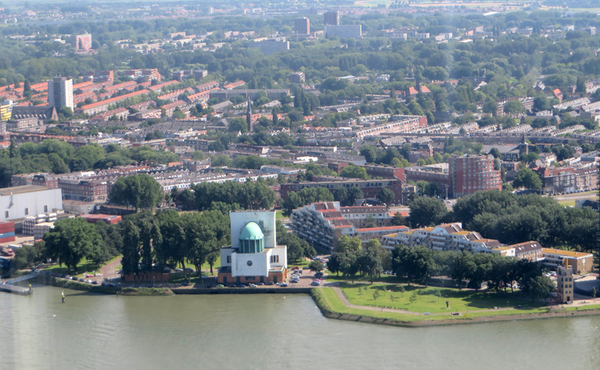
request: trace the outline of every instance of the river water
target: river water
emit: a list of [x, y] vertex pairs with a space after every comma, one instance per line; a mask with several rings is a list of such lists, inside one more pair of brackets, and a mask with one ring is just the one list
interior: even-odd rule
[[197, 295], [154, 297], [121, 297], [66, 291], [66, 304], [61, 304], [61, 289], [50, 287], [37, 287], [31, 297], [0, 293], [0, 369], [220, 369], [426, 369], [494, 370], [499, 369], [598, 369], [600, 361], [600, 317], [561, 318], [542, 320], [489, 323], [440, 327], [404, 328], [325, 319], [308, 295]]

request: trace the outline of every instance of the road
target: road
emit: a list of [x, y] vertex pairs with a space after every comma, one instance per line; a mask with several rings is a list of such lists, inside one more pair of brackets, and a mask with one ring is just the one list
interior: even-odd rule
[[598, 195], [597, 192], [585, 192], [581, 193], [576, 193], [560, 195], [553, 196], [554, 199], [558, 201], [565, 200], [571, 200], [592, 199], [597, 199]]

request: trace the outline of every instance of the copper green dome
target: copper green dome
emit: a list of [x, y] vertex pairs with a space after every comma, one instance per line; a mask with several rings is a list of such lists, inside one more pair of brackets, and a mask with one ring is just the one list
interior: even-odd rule
[[259, 225], [255, 222], [249, 222], [242, 230], [239, 238], [240, 242], [240, 246], [239, 253], [261, 253], [264, 249], [264, 235]]

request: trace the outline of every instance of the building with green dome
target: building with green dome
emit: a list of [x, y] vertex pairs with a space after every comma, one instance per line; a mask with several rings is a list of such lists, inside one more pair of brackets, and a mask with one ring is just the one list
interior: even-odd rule
[[284, 281], [287, 276], [287, 247], [276, 244], [276, 213], [272, 211], [238, 211], [230, 213], [231, 233], [232, 246], [221, 249], [221, 267], [218, 274], [218, 282], [224, 284], [262, 284], [271, 282], [276, 283]]

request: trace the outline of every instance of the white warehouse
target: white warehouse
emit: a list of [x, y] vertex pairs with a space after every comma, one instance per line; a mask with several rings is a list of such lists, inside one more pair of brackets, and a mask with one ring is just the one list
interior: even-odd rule
[[42, 186], [28, 185], [0, 189], [0, 220], [5, 221], [23, 219], [28, 216], [34, 216], [63, 209], [62, 198], [62, 192], [60, 188], [51, 188]]

